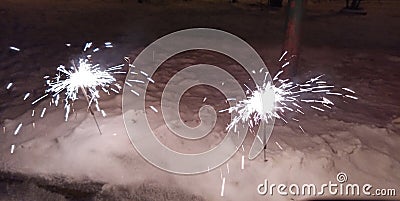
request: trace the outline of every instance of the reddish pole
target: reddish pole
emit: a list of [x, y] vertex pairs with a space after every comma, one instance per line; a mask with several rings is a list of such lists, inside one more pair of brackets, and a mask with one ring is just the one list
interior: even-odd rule
[[300, 32], [300, 30], [302, 17], [304, 8], [305, 0], [288, 0], [288, 13], [286, 23], [286, 32], [284, 46], [282, 54], [286, 51], [288, 52], [285, 55], [282, 60], [282, 65], [288, 61], [291, 63], [285, 67], [284, 72], [284, 77], [294, 77], [297, 72], [299, 57]]

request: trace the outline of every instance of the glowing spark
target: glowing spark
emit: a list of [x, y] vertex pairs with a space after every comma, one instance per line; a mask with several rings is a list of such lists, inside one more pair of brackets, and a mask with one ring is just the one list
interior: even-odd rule
[[109, 89], [117, 94], [119, 94], [119, 91], [115, 90], [117, 89], [111, 88]]
[[221, 192], [220, 196], [221, 195], [222, 198], [224, 195], [225, 181], [225, 177], [223, 177], [222, 180]]
[[334, 105], [334, 103], [325, 97], [322, 97], [322, 102], [323, 104]]
[[299, 108], [301, 108], [301, 106], [294, 102], [292, 104], [295, 106]]
[[283, 150], [282, 146], [277, 142], [274, 143], [278, 146], [279, 149]]
[[354, 96], [349, 95], [345, 95], [345, 97], [357, 100], [358, 98]]
[[29, 91], [28, 93], [26, 93], [23, 99], [25, 101], [30, 95]]
[[48, 94], [44, 94], [44, 95], [40, 97], [31, 103], [33, 105], [40, 101], [41, 100], [48, 96]]
[[15, 149], [15, 145], [13, 144], [12, 143], [10, 153], [13, 154]]
[[83, 50], [85, 53], [87, 50], [87, 49], [91, 48], [92, 44], [92, 42], [87, 42], [85, 45], [84, 49]]
[[105, 42], [104, 44], [106, 48], [112, 48], [113, 46], [111, 42]]
[[103, 117], [106, 117], [107, 115], [105, 111], [103, 110], [101, 110], [101, 113]]
[[124, 64], [120, 64], [112, 67], [107, 68], [105, 71], [108, 72], [122, 69], [124, 65], [125, 67], [125, 64]]
[[279, 60], [279, 62], [282, 61], [282, 60], [288, 52], [289, 51], [285, 51], [281, 56]]
[[296, 113], [297, 112], [301, 114], [304, 115], [305, 113], [298, 109], [296, 109]]
[[204, 103], [207, 99], [207, 97], [204, 97], [202, 102]]
[[56, 108], [58, 105], [59, 100], [60, 96], [61, 95], [57, 94], [54, 99], [52, 99], [55, 103]]
[[320, 75], [307, 81], [305, 82], [308, 83], [313, 83], [317, 81], [322, 77], [325, 75]]
[[141, 74], [147, 77], [148, 75], [148, 74], [142, 71], [140, 71]]
[[154, 84], [155, 82], [152, 78], [148, 77], [147, 80], [148, 80], [152, 83]]
[[66, 110], [64, 117], [66, 122], [67, 120], [68, 122], [68, 116], [70, 112], [70, 105], [69, 104], [67, 105], [68, 104], [64, 105], [64, 106], [65, 112]]
[[244, 170], [244, 155], [242, 155], [241, 165], [241, 169]]
[[16, 51], [20, 51], [20, 49], [16, 47], [12, 46], [8, 47], [12, 50]]
[[262, 138], [261, 140], [260, 136], [257, 135], [256, 138], [262, 143], [263, 143]]
[[342, 88], [344, 90], [352, 93], [356, 93], [354, 91], [348, 88]]
[[282, 69], [283, 68], [290, 64], [291, 63], [287, 62], [286, 63], [282, 65]]
[[220, 114], [221, 113], [228, 111], [229, 111], [229, 107], [228, 109], [219, 110]]
[[41, 113], [40, 117], [43, 118], [46, 111], [46, 107], [44, 107]]
[[342, 96], [342, 94], [341, 93], [329, 92], [325, 94], [330, 95]]
[[273, 81], [276, 81], [283, 72], [282, 70], [278, 72], [273, 79]]
[[140, 80], [132, 79], [130, 79], [127, 81], [132, 82], [144, 84], [144, 81]]
[[125, 84], [129, 86], [130, 87], [132, 87], [132, 83], [131, 85], [130, 83], [126, 81]]
[[132, 93], [138, 96], [141, 95], [139, 93], [133, 90], [130, 90]]
[[153, 106], [149, 106], [153, 111], [157, 113], [159, 111]]
[[17, 135], [19, 132], [22, 126], [22, 123], [20, 123], [17, 127], [15, 131], [14, 130], [14, 135]]
[[309, 106], [312, 108], [323, 112], [324, 110], [318, 107], [314, 106]]
[[305, 133], [305, 132], [301, 125], [298, 125], [302, 132]]
[[6, 87], [7, 91], [8, 90], [13, 86], [13, 83], [11, 81]]

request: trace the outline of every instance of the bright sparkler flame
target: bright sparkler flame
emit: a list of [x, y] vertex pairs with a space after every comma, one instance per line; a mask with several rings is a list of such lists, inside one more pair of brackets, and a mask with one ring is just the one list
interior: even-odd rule
[[[234, 106], [227, 109], [228, 113], [235, 113], [234, 117], [228, 125], [226, 129], [229, 130], [235, 127], [239, 122], [246, 123], [252, 128], [259, 124], [260, 121], [268, 122], [274, 118], [280, 119], [286, 123], [288, 123], [284, 112], [294, 112], [304, 115], [303, 108], [301, 103], [305, 103], [312, 104], [309, 106], [313, 109], [323, 112], [326, 110], [321, 107], [331, 109], [334, 103], [326, 97], [328, 95], [341, 96], [345, 98], [357, 99], [357, 97], [350, 95], [345, 95], [341, 93], [332, 91], [336, 87], [333, 85], [327, 85], [327, 82], [320, 79], [324, 76], [320, 75], [309, 80], [301, 84], [297, 84], [287, 79], [279, 79], [279, 76], [284, 72], [281, 69], [273, 79], [272, 82], [265, 79], [262, 86], [256, 86], [256, 90], [253, 91], [248, 88], [247, 94], [249, 94], [246, 99], [240, 101]], [[343, 88], [341, 89], [347, 93], [349, 92], [354, 94], [355, 92], [347, 88]], [[312, 98], [308, 99], [301, 97], [302, 93], [307, 96], [312, 96]], [[318, 98], [314, 98], [315, 94], [318, 94]], [[293, 121], [299, 121], [296, 119], [292, 118]], [[300, 129], [304, 132], [300, 125], [299, 124]]]
[[[92, 112], [90, 106], [94, 104], [97, 111], [101, 112], [104, 116], [106, 115], [104, 111], [100, 109], [98, 101], [100, 97], [99, 89], [110, 95], [110, 90], [116, 93], [122, 88], [116, 81], [113, 75], [122, 73], [125, 74], [125, 72], [115, 72], [118, 70], [122, 70], [125, 64], [122, 64], [106, 68], [104, 71], [100, 65], [101, 64], [93, 64], [90, 54], [76, 61], [72, 61], [72, 65], [68, 68], [62, 65], [57, 68], [57, 73], [55, 77], [45, 76], [46, 82], [48, 87], [45, 91], [46, 94], [31, 103], [34, 104], [51, 94], [52, 98], [51, 103], [53, 103], [57, 106], [62, 92], [64, 92], [65, 97], [64, 99], [65, 119], [66, 122], [71, 111], [71, 104], [78, 99], [79, 90], [83, 93], [88, 103], [88, 109]], [[88, 51], [93, 44], [90, 42], [85, 44], [84, 52]], [[112, 47], [110, 41], [104, 44], [106, 48]], [[93, 53], [99, 51], [99, 47], [92, 50]], [[113, 85], [116, 89], [112, 88]]]
[[103, 88], [112, 84], [116, 79], [108, 72], [100, 70], [99, 66], [98, 64], [94, 65], [90, 64], [88, 59], [79, 59], [79, 64], [75, 68], [75, 63], [69, 71], [62, 65], [57, 68], [58, 72], [66, 76], [66, 79], [61, 80], [61, 75], [59, 74], [54, 81], [50, 81], [48, 84], [49, 88], [45, 92], [52, 93], [54, 97], [61, 92], [65, 90], [66, 100], [67, 101], [69, 100], [74, 101], [78, 99], [77, 96], [79, 90], [83, 88], [88, 90], [91, 101], [95, 100], [97, 103], [97, 98], [99, 98], [97, 87]]
[[267, 121], [272, 118], [278, 116], [276, 112], [277, 105], [277, 101], [281, 100], [281, 96], [276, 91], [274, 87], [268, 82], [261, 87], [257, 86], [257, 90], [251, 92], [250, 96], [246, 99], [241, 101], [235, 106], [228, 109], [228, 113], [232, 113], [234, 110], [238, 115], [234, 117], [234, 118], [227, 128], [229, 130], [235, 126], [240, 121], [249, 123], [250, 127], [252, 127], [257, 124], [260, 120], [265, 120]]

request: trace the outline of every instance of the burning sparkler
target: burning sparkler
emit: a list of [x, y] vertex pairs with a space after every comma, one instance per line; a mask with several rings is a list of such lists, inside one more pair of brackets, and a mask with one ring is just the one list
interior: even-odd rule
[[[309, 80], [301, 84], [297, 84], [287, 79], [279, 79], [279, 75], [284, 71], [280, 70], [272, 80], [276, 82], [275, 86], [272, 82], [264, 82], [262, 86], [256, 86], [256, 90], [252, 91], [249, 87], [247, 93], [248, 94], [247, 99], [239, 101], [236, 105], [227, 109], [229, 113], [237, 112], [237, 114], [226, 128], [230, 130], [240, 122], [247, 122], [251, 128], [259, 124], [260, 121], [268, 122], [273, 118], [277, 118], [287, 123], [288, 121], [285, 117], [285, 112], [293, 112], [303, 114], [301, 103], [309, 103], [311, 108], [320, 111], [326, 111], [322, 107], [331, 109], [334, 104], [331, 100], [327, 98], [327, 95], [338, 96], [354, 99], [359, 99], [354, 96], [332, 91], [336, 87], [333, 85], [326, 85], [327, 82], [320, 79], [324, 76], [320, 75]], [[318, 98], [302, 98], [300, 94], [319, 94]], [[349, 92], [354, 94], [355, 92], [347, 88], [342, 88], [343, 91]], [[296, 119], [291, 119], [294, 121], [299, 121]], [[320, 104], [317, 107], [316, 104]]]
[[[87, 54], [84, 58], [80, 58], [76, 61], [72, 60], [69, 69], [62, 65], [57, 68], [57, 73], [55, 77], [45, 76], [46, 82], [48, 87], [45, 91], [45, 94], [31, 103], [35, 104], [49, 95], [52, 97], [51, 102], [57, 106], [63, 91], [66, 98], [63, 99], [65, 112], [65, 121], [68, 121], [68, 117], [71, 111], [71, 104], [75, 101], [79, 99], [78, 95], [80, 90], [82, 92], [88, 104], [88, 109], [93, 117], [101, 135], [101, 131], [99, 125], [92, 109], [92, 105], [94, 105], [97, 111], [102, 113], [103, 117], [107, 114], [99, 108], [100, 89], [109, 95], [111, 90], [117, 94], [122, 87], [117, 83], [113, 74], [125, 73], [120, 71], [125, 65], [125, 64], [109, 67], [103, 70], [101, 65], [92, 62], [91, 58], [91, 54]], [[84, 52], [89, 51], [93, 44], [90, 42], [84, 46]], [[111, 42], [106, 42], [104, 47], [108, 48], [112, 47]], [[97, 52], [100, 48], [94, 48], [91, 52]], [[44, 107], [41, 117], [43, 117], [45, 111]], [[28, 98], [26, 95], [24, 99]]]
[[[256, 86], [256, 90], [252, 90], [247, 86], [247, 98], [238, 102], [236, 105], [221, 111], [227, 111], [230, 113], [235, 113], [234, 117], [228, 125], [226, 129], [228, 130], [235, 129], [238, 123], [247, 123], [251, 129], [252, 128], [258, 125], [263, 121], [267, 123], [274, 118], [279, 119], [287, 123], [289, 119], [299, 123], [299, 120], [295, 118], [287, 119], [287, 113], [290, 112], [298, 113], [304, 115], [302, 103], [306, 103], [313, 109], [323, 112], [327, 109], [331, 109], [334, 104], [327, 96], [339, 96], [344, 98], [357, 99], [353, 90], [346, 88], [339, 89], [344, 92], [337, 92], [337, 88], [333, 85], [329, 85], [326, 81], [322, 80], [323, 74], [310, 79], [301, 84], [295, 83], [289, 79], [280, 79], [280, 75], [283, 73], [283, 69], [288, 65], [287, 61], [271, 81], [267, 81], [268, 72], [265, 73], [265, 78], [262, 86]], [[261, 140], [264, 146], [264, 153], [265, 155], [266, 143], [266, 136]], [[300, 130], [304, 133], [304, 129], [299, 125]], [[353, 95], [345, 94], [345, 93], [350, 93]], [[261, 68], [259, 72], [263, 72]]]

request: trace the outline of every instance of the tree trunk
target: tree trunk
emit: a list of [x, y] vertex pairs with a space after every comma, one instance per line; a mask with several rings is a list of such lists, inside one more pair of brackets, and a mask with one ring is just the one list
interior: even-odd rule
[[282, 60], [282, 65], [287, 62], [291, 63], [284, 68], [284, 76], [288, 78], [296, 76], [299, 58], [300, 33], [301, 29], [301, 22], [304, 9], [305, 0], [288, 0], [288, 13], [286, 23], [286, 32], [284, 45], [283, 52], [288, 51], [285, 55]]

